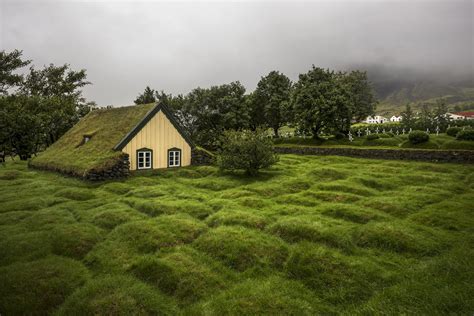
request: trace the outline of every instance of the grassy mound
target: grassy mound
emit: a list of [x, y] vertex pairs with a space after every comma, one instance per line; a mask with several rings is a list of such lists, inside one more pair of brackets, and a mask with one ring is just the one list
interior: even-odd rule
[[69, 294], [86, 282], [89, 277], [87, 269], [80, 263], [74, 260], [58, 257], [49, 257], [41, 260], [24, 263], [19, 263], [5, 267], [0, 268], [0, 310], [7, 315], [35, 314], [49, 314], [64, 301]]
[[54, 254], [70, 257], [76, 259], [81, 259], [92, 249], [94, 245], [102, 239], [103, 234], [102, 230], [91, 224], [82, 223], [80, 224], [63, 225], [54, 227], [51, 231], [52, 249]]
[[266, 229], [273, 234], [276, 235], [289, 242], [309, 241], [325, 243], [330, 246], [336, 247], [348, 250], [352, 248], [352, 242], [348, 230], [352, 227], [347, 224], [338, 221], [316, 216], [303, 216], [287, 217], [283, 217]]
[[131, 272], [141, 279], [157, 287], [163, 292], [176, 297], [184, 304], [188, 304], [219, 291], [227, 287], [226, 280], [226, 275], [229, 276], [229, 272], [201, 253], [190, 248], [180, 248], [179, 250], [168, 255], [162, 258], [158, 258], [154, 256], [145, 256], [140, 258], [131, 266]]
[[301, 243], [294, 247], [285, 266], [288, 277], [294, 279], [299, 280], [307, 286], [315, 291], [319, 296], [336, 304], [354, 304], [369, 298], [380, 285], [383, 280], [382, 273], [367, 260], [362, 263], [358, 263], [353, 258], [345, 257], [333, 251], [328, 250], [311, 243]]
[[69, 189], [64, 189], [56, 193], [56, 196], [58, 196], [77, 201], [84, 201], [89, 200], [95, 198], [95, 196], [90, 190], [77, 188], [67, 188]]
[[222, 226], [211, 230], [197, 239], [193, 244], [198, 249], [220, 260], [229, 266], [239, 271], [243, 271], [254, 266], [281, 266], [287, 255], [287, 249], [284, 243], [279, 239], [257, 231], [236, 226], [232, 227]]
[[339, 180], [347, 178], [348, 174], [345, 172], [333, 168], [329, 168], [325, 167], [323, 168], [319, 168], [308, 172], [307, 175], [314, 178], [315, 180], [319, 182], [326, 181], [332, 181]]
[[118, 227], [110, 234], [109, 239], [128, 244], [131, 247], [140, 252], [148, 253], [153, 252], [161, 248], [172, 247], [177, 245], [191, 242], [200, 234], [206, 230], [206, 225], [186, 215], [178, 214], [180, 215], [165, 215], [149, 220], [135, 221], [124, 224]]
[[261, 280], [257, 279], [244, 282], [216, 296], [211, 300], [202, 306], [202, 313], [206, 315], [306, 315], [327, 314], [330, 310], [313, 297], [310, 292], [298, 283], [276, 277]]
[[124, 276], [109, 276], [88, 282], [85, 286], [72, 294], [61, 307], [57, 314], [60, 315], [174, 315], [178, 312], [177, 308], [173, 302], [149, 286], [133, 278]]
[[96, 209], [92, 218], [92, 223], [100, 227], [107, 229], [112, 229], [117, 226], [130, 221], [136, 220], [145, 219], [147, 216], [121, 203], [112, 203], [100, 207]]
[[416, 223], [432, 227], [436, 227], [454, 231], [474, 231], [474, 218], [470, 209], [471, 205], [469, 200], [462, 199], [458, 200], [448, 200], [428, 206], [421, 211], [410, 216], [407, 218]]
[[354, 234], [355, 243], [362, 247], [371, 247], [383, 250], [404, 253], [410, 253], [424, 255], [432, 255], [439, 252], [445, 245], [439, 242], [439, 238], [434, 232], [427, 229], [416, 228], [404, 223], [393, 223], [381, 222], [379, 223], [370, 223], [360, 227]]
[[267, 223], [267, 219], [263, 216], [256, 214], [256, 211], [246, 210], [237, 210], [231, 209], [229, 210], [222, 210], [212, 215], [206, 219], [207, 224], [213, 227], [223, 225], [239, 225], [251, 228], [263, 229]]
[[382, 218], [377, 212], [366, 208], [355, 205], [351, 205], [332, 203], [334, 204], [326, 204], [320, 207], [322, 214], [338, 219], [342, 219], [356, 223], [364, 224], [370, 221], [375, 220]]
[[474, 309], [474, 283], [469, 281], [474, 279], [474, 245], [471, 239], [464, 247], [457, 247], [439, 258], [433, 259], [424, 264], [409, 268], [402, 273], [404, 277], [401, 282], [376, 294], [368, 303], [352, 310], [349, 314], [358, 314], [427, 315], [435, 313], [441, 315], [470, 315]]
[[51, 241], [49, 233], [45, 231], [28, 231], [25, 229], [7, 226], [0, 229], [0, 247], [1, 251], [0, 260], [0, 266], [9, 264], [18, 261], [26, 261], [33, 260], [45, 257], [51, 253]]

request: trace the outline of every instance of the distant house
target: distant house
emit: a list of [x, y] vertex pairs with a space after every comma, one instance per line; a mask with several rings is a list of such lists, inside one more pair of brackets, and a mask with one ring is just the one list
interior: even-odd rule
[[402, 116], [394, 116], [396, 115], [392, 116], [390, 119], [390, 122], [401, 122], [402, 120]]
[[[454, 115], [458, 117], [463, 117], [457, 119], [466, 119], [470, 120], [474, 119], [474, 111], [463, 111], [465, 112], [460, 112], [452, 113], [452, 115]], [[450, 112], [449, 114], [451, 114]]]
[[193, 148], [193, 143], [184, 129], [165, 105], [159, 103], [152, 104], [103, 109], [92, 111], [81, 120], [55, 143], [30, 162], [31, 166], [39, 168], [56, 170], [65, 173], [86, 178], [112, 178], [128, 173], [128, 170], [139, 170], [187, 166], [191, 164], [191, 152]]
[[375, 116], [368, 116], [364, 122], [368, 124], [379, 124], [388, 122], [388, 119], [382, 116], [377, 115]]
[[[467, 118], [465, 114], [464, 116], [464, 113], [474, 113], [474, 112], [458, 112], [456, 113], [446, 113], [446, 116], [450, 119], [455, 121], [458, 120], [463, 120]], [[474, 118], [472, 115], [471, 118]]]

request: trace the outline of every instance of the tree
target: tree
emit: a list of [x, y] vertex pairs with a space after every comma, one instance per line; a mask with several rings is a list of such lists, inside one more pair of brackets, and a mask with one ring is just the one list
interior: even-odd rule
[[78, 102], [82, 96], [82, 92], [81, 88], [91, 83], [85, 80], [87, 76], [85, 68], [78, 71], [70, 69], [70, 65], [66, 64], [58, 66], [51, 64], [48, 66], [44, 66], [42, 70], [37, 70], [32, 66], [21, 89], [22, 93], [27, 95], [47, 97], [56, 97], [69, 98], [76, 102]]
[[[57, 67], [51, 64], [38, 71], [32, 66], [26, 78], [21, 77], [20, 89], [15, 94], [0, 96], [0, 124], [2, 128], [0, 133], [1, 149], [13, 155], [18, 154], [21, 159], [25, 159], [57, 140], [83, 116], [96, 106], [94, 102], [87, 102], [82, 96], [82, 87], [90, 83], [86, 79], [86, 70], [74, 71], [67, 64]], [[19, 81], [17, 76], [15, 80], [8, 80], [9, 84]]]
[[245, 131], [226, 131], [221, 138], [222, 147], [219, 151], [217, 158], [217, 162], [221, 170], [244, 170], [248, 175], [255, 176], [260, 169], [269, 167], [278, 161], [278, 156], [274, 153], [273, 142], [261, 128], [255, 131], [243, 130]]
[[[311, 132], [314, 138], [318, 138], [321, 131], [325, 129], [330, 130], [339, 128], [343, 125], [350, 124], [350, 120], [345, 119], [345, 123], [340, 122], [340, 118], [348, 114], [341, 115], [341, 108], [345, 107], [346, 100], [340, 80], [336, 80], [336, 74], [331, 71], [317, 68], [313, 65], [312, 69], [305, 74], [300, 74], [298, 82], [295, 84], [292, 96], [291, 101], [296, 122], [300, 131], [307, 132]], [[344, 110], [345, 114], [348, 111]]]
[[402, 119], [402, 125], [406, 128], [413, 128], [414, 126], [415, 119], [413, 111], [412, 111], [410, 103], [407, 103], [406, 106], [405, 111], [401, 113]]
[[267, 126], [265, 116], [264, 105], [257, 100], [255, 93], [251, 93], [245, 96], [245, 101], [246, 107], [248, 111], [249, 119], [248, 125], [251, 130], [254, 131], [259, 128]]
[[420, 127], [424, 130], [433, 128], [433, 114], [428, 103], [423, 103], [421, 107], [421, 113], [420, 111], [419, 121]]
[[257, 87], [252, 96], [252, 103], [253, 114], [259, 115], [257, 112], [263, 113], [264, 122], [273, 129], [276, 138], [279, 136], [278, 131], [282, 126], [288, 122], [288, 115], [290, 96], [292, 84], [289, 78], [283, 74], [276, 71], [272, 71], [258, 82]]
[[245, 100], [245, 89], [238, 81], [227, 84], [212, 87], [207, 89], [197, 88], [187, 95], [182, 105], [182, 111], [183, 115], [189, 123], [188, 128], [194, 140], [202, 146], [210, 148], [217, 148], [219, 138], [225, 130], [231, 129], [238, 130], [248, 127], [249, 117], [248, 111]]
[[446, 129], [450, 122], [450, 117], [446, 115], [448, 111], [448, 107], [445, 101], [441, 99], [440, 98], [437, 102], [436, 107], [434, 113], [434, 118], [437, 123], [438, 127], [439, 125], [440, 130], [444, 131]]
[[373, 88], [368, 80], [367, 72], [358, 71], [351, 71], [350, 73], [341, 75], [348, 92], [350, 114], [355, 121], [359, 122], [363, 120], [368, 116], [373, 114], [377, 105], [377, 101], [375, 97]]
[[0, 95], [7, 95], [10, 88], [17, 87], [21, 85], [23, 81], [23, 75], [13, 73], [17, 70], [27, 65], [32, 61], [28, 60], [22, 60], [22, 51], [16, 50], [9, 53], [4, 51], [0, 51]]
[[135, 100], [134, 103], [138, 105], [141, 104], [146, 104], [156, 102], [155, 91], [148, 86], [147, 86], [142, 94], [139, 94]]

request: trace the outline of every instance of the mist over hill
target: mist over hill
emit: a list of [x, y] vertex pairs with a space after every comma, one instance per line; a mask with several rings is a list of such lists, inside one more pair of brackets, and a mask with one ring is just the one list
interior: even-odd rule
[[384, 114], [398, 113], [403, 110], [406, 103], [412, 103], [415, 109], [419, 108], [422, 103], [428, 103], [433, 104], [439, 99], [443, 99], [449, 106], [450, 110], [454, 111], [459, 110], [474, 109], [474, 73], [471, 65], [467, 65], [465, 72], [461, 73], [451, 72], [447, 69], [438, 69], [424, 70], [378, 65], [356, 65], [349, 68], [352, 69], [362, 69], [367, 71], [368, 76], [374, 87], [377, 97], [380, 102], [377, 108], [377, 113]]

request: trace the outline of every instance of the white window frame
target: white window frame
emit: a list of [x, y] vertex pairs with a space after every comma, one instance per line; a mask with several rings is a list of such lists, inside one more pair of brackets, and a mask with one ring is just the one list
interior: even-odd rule
[[[138, 150], [137, 153], [137, 169], [141, 170], [146, 169], [152, 169], [152, 158], [153, 160], [152, 151], [150, 150]], [[142, 159], [142, 162], [140, 162], [140, 159]], [[142, 166], [139, 165], [142, 163]]]
[[176, 167], [180, 167], [181, 165], [181, 150], [175, 149], [177, 150], [169, 150], [168, 153], [168, 167], [171, 168]]

